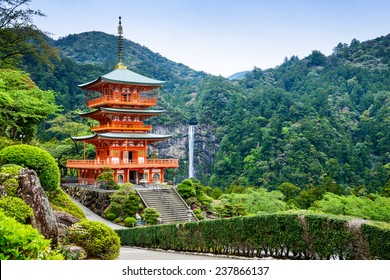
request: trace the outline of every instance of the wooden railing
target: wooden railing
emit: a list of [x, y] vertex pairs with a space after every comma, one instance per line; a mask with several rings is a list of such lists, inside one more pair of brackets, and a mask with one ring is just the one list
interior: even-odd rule
[[104, 124], [106, 125], [101, 125], [93, 127], [92, 128], [91, 130], [95, 132], [101, 131], [104, 130], [112, 130], [131, 131], [148, 131], [152, 129], [152, 126], [150, 125], [134, 124], [125, 124], [121, 125], [117, 124]]
[[174, 168], [178, 167], [178, 159], [148, 159], [143, 162], [134, 161], [128, 160], [109, 160], [111, 159], [103, 160], [98, 160], [67, 160], [66, 166], [69, 168], [78, 168], [95, 169], [99, 169], [107, 166], [111, 168]]
[[132, 98], [128, 98], [118, 97], [119, 98], [108, 96], [104, 96], [93, 99], [87, 101], [87, 105], [90, 107], [96, 107], [108, 104], [111, 105], [123, 105], [144, 106], [155, 106], [157, 103], [157, 98], [145, 98], [145, 97], [130, 99]]

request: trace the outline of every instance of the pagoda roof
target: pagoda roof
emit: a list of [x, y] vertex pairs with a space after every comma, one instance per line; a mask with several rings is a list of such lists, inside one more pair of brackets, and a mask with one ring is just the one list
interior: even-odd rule
[[166, 111], [164, 110], [151, 110], [145, 109], [147, 110], [137, 109], [117, 108], [109, 108], [101, 107], [96, 110], [89, 112], [79, 113], [80, 116], [86, 117], [105, 112], [106, 113], [128, 114], [133, 115], [152, 115], [150, 116], [162, 114]]
[[164, 85], [165, 81], [156, 80], [139, 74], [134, 72], [127, 69], [116, 69], [92, 81], [83, 84], [77, 85], [83, 89], [87, 89], [94, 86], [105, 82], [119, 84], [139, 85], [150, 86], [159, 86]]
[[109, 132], [105, 133], [98, 133], [90, 135], [84, 136], [71, 137], [73, 140], [78, 141], [97, 139], [112, 139], [133, 140], [144, 140], [142, 139], [158, 141], [160, 140], [164, 140], [172, 137], [171, 135], [149, 134], [151, 133], [128, 133], [112, 132]]

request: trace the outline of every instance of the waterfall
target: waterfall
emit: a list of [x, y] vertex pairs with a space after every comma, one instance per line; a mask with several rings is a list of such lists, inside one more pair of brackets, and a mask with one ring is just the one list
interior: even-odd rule
[[194, 150], [194, 125], [189, 125], [188, 132], [188, 136], [189, 154], [189, 172], [188, 177], [190, 178], [194, 177], [194, 168], [193, 164]]

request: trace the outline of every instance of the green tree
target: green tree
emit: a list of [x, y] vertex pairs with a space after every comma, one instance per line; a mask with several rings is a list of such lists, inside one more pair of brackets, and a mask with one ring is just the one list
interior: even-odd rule
[[50, 58], [58, 58], [56, 50], [47, 42], [45, 34], [33, 24], [33, 16], [46, 16], [39, 10], [34, 10], [27, 7], [32, 0], [2, 0], [0, 3], [0, 68], [15, 68], [16, 64], [20, 66], [22, 56], [29, 55], [37, 57], [43, 62], [48, 65], [51, 65]]
[[97, 178], [98, 183], [99, 181], [99, 186], [102, 188], [110, 190], [119, 188], [118, 187], [118, 186], [114, 179], [114, 171], [109, 167], [105, 167], [104, 166], [103, 171]]
[[287, 202], [294, 198], [298, 195], [301, 190], [300, 188], [293, 184], [288, 182], [284, 182], [286, 183], [282, 183], [278, 188], [283, 194], [284, 196], [284, 200]]
[[0, 112], [0, 124], [1, 136], [6, 136], [12, 139], [16, 139], [24, 141], [30, 141], [35, 135], [37, 125], [45, 119], [49, 115], [57, 112], [59, 108], [55, 105], [54, 94], [52, 91], [43, 91], [36, 87], [27, 74], [20, 71], [0, 69], [0, 106], [2, 109]]

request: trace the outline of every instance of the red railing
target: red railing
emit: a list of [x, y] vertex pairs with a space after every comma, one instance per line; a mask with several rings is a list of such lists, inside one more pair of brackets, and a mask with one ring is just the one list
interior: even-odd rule
[[106, 125], [102, 125], [93, 127], [92, 128], [91, 130], [97, 132], [97, 131], [108, 130], [112, 130], [131, 131], [148, 131], [152, 129], [152, 127], [151, 125], [133, 124], [125, 124], [121, 125], [117, 124], [104, 124]]
[[123, 105], [142, 106], [155, 106], [157, 103], [157, 98], [145, 98], [145, 97], [130, 99], [132, 98], [128, 98], [118, 97], [119, 98], [108, 96], [104, 96], [93, 99], [87, 101], [87, 105], [90, 107], [95, 107], [104, 105], [108, 104], [111, 105]]
[[73, 168], [100, 169], [106, 166], [113, 168], [172, 168], [177, 168], [179, 164], [178, 163], [178, 159], [148, 159], [143, 162], [140, 162], [128, 160], [109, 160], [111, 159], [103, 160], [98, 160], [67, 160], [66, 166], [69, 168]]

